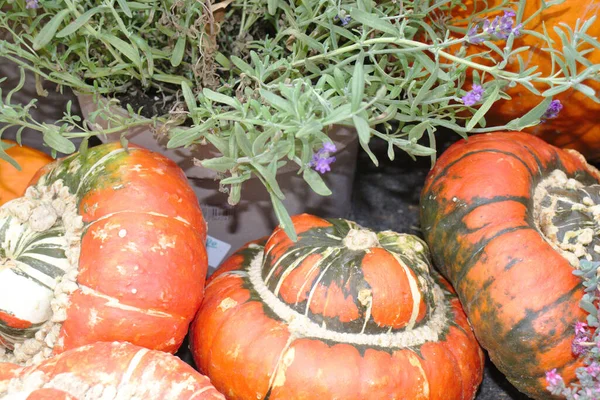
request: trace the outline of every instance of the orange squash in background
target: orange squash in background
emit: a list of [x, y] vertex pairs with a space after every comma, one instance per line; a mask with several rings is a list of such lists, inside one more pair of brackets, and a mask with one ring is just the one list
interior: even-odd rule
[[[559, 147], [575, 149], [581, 152], [590, 161], [600, 161], [600, 105], [577, 90], [571, 89], [552, 97], [556, 100], [560, 100], [564, 107], [557, 118], [552, 119], [526, 130]], [[558, 48], [562, 47], [562, 43], [554, 28], [558, 27], [565, 31], [559, 24], [563, 23], [574, 29], [578, 18], [583, 22], [598, 14], [600, 9], [600, 0], [584, 0], [580, 1], [566, 1], [561, 4], [553, 6], [542, 12], [523, 27], [543, 34], [543, 23], [548, 33], [554, 42], [553, 47]], [[488, 124], [504, 124], [513, 119], [520, 117], [540, 102], [541, 98], [519, 84], [514, 88], [508, 89], [507, 93], [513, 98], [509, 101], [503, 100], [496, 103], [488, 113], [486, 117]], [[520, 54], [529, 67], [537, 66], [543, 77], [552, 75], [552, 63], [548, 52], [542, 50], [547, 44], [533, 35], [521, 35], [515, 42], [513, 47], [530, 46], [529, 51]], [[463, 3], [468, 9], [453, 12], [456, 27], [464, 23], [460, 20], [485, 8], [484, 1], [470, 0]], [[542, 0], [527, 0], [523, 22], [541, 7]], [[586, 32], [590, 36], [600, 40], [600, 21], [596, 21]], [[596, 48], [585, 56], [594, 64], [600, 64], [600, 49]], [[486, 49], [484, 45], [470, 45], [469, 55]], [[588, 79], [584, 83], [598, 92], [600, 88], [600, 83]], [[506, 69], [517, 72], [519, 68], [518, 61], [515, 57]], [[487, 0], [488, 7], [500, 5], [501, 0]], [[548, 89], [543, 85], [536, 85], [540, 91]], [[498, 47], [503, 47], [503, 42], [497, 42]], [[474, 61], [485, 63], [482, 59], [478, 58]]]
[[20, 171], [6, 161], [0, 159], [0, 205], [22, 195], [30, 181], [38, 170], [45, 165], [52, 161], [51, 157], [42, 151], [26, 146], [20, 146], [13, 141], [7, 140], [2, 140], [3, 143], [9, 143], [15, 145], [5, 150], [8, 155], [17, 161], [21, 169]]

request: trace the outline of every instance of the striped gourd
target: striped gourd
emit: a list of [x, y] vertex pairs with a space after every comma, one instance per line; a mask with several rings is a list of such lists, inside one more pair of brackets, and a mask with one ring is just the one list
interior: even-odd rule
[[24, 367], [7, 363], [0, 363], [0, 399], [13, 400], [25, 399], [30, 400], [132, 400], [136, 399], [153, 400], [226, 400], [211, 384], [210, 381], [178, 358], [170, 354], [146, 349], [124, 342], [97, 342], [67, 351], [35, 365]]
[[89, 149], [85, 154], [75, 154], [47, 165], [39, 173], [23, 197], [12, 200], [0, 208], [0, 360], [30, 363], [71, 348], [100, 340], [123, 340], [146, 347], [172, 352], [178, 348], [201, 301], [207, 265], [205, 248], [206, 226], [194, 193], [180, 168], [163, 156], [135, 146], [126, 150], [115, 142]]
[[577, 321], [585, 322], [587, 313], [579, 306], [583, 293], [582, 281], [572, 273], [582, 259], [600, 260], [600, 173], [573, 150], [563, 151], [529, 134], [509, 132], [495, 132], [459, 141], [443, 153], [428, 176], [421, 197], [421, 226], [436, 264], [453, 285], [480, 342], [496, 365], [518, 389], [537, 399], [551, 399], [544, 374], [555, 368], [568, 385], [575, 377], [575, 369], [584, 363], [571, 351]]
[[191, 349], [199, 370], [209, 376], [214, 385], [230, 399], [290, 399], [294, 398], [345, 399], [472, 399], [482, 378], [483, 356], [458, 302], [447, 283], [432, 271], [425, 243], [414, 236], [387, 231], [376, 233], [344, 219], [323, 219], [305, 214], [291, 218], [299, 236], [294, 244], [279, 227], [268, 239], [251, 243], [232, 256], [210, 278], [203, 303], [191, 329]]

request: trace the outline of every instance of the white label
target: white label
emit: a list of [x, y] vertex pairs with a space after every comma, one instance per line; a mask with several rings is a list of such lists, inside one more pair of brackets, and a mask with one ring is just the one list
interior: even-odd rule
[[206, 246], [208, 257], [208, 261], [209, 267], [213, 268], [217, 268], [223, 260], [231, 248], [231, 244], [225, 242], [211, 236], [207, 236]]

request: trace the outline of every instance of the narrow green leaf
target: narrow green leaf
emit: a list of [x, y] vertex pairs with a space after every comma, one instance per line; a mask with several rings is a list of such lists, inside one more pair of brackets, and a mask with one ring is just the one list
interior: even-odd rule
[[121, 8], [127, 17], [130, 18], [132, 17], [132, 14], [130, 9], [128, 5], [126, 0], [117, 0], [118, 3]]
[[51, 41], [54, 37], [59, 27], [63, 21], [66, 16], [70, 13], [70, 9], [64, 9], [60, 11], [49, 20], [39, 32], [32, 42], [34, 50], [39, 50]]
[[568, 85], [559, 85], [552, 88], [545, 90], [541, 95], [544, 97], [551, 97], [563, 92], [569, 89], [571, 87]]
[[188, 111], [192, 112], [197, 106], [196, 100], [194, 95], [190, 87], [187, 83], [188, 82], [183, 81], [181, 84], [183, 97], [184, 97]]
[[210, 159], [201, 160], [201, 164], [205, 167], [223, 173], [227, 172], [236, 166], [237, 164], [235, 160], [231, 158], [222, 156], [224, 157], [217, 157]]
[[317, 172], [310, 168], [306, 168], [303, 173], [303, 178], [309, 185], [314, 192], [322, 196], [328, 196], [332, 194], [331, 190], [327, 186], [320, 175]]
[[245, 131], [240, 124], [236, 122], [234, 129], [234, 133], [236, 141], [239, 147], [245, 156], [252, 157], [252, 144], [248, 138]]
[[105, 40], [118, 50], [122, 54], [130, 60], [137, 66], [141, 67], [142, 62], [139, 53], [137, 49], [130, 44], [119, 38], [111, 34], [102, 34], [101, 36], [103, 40]]
[[212, 127], [214, 123], [211, 119], [201, 124], [194, 126], [190, 128], [186, 129], [177, 128], [172, 130], [170, 139], [167, 143], [167, 148], [170, 149], [181, 147], [189, 145], [196, 140], [201, 137]]
[[290, 102], [274, 93], [268, 91], [261, 88], [259, 91], [264, 100], [265, 100], [270, 104], [281, 111], [283, 111], [291, 115], [295, 115], [295, 112]]
[[182, 76], [173, 75], [161, 74], [155, 74], [154, 73], [153, 78], [159, 81], [179, 85], [184, 81], [188, 83], [188, 85], [192, 86], [192, 82], [188, 79]]
[[64, 137], [60, 134], [58, 130], [52, 127], [48, 127], [43, 134], [43, 139], [46, 144], [57, 151], [66, 154], [70, 154], [76, 151], [75, 145], [68, 139]]
[[356, 112], [360, 107], [364, 94], [365, 85], [364, 66], [363, 67], [364, 59], [364, 54], [362, 51], [355, 64], [352, 80], [351, 90], [351, 94], [352, 112]]
[[507, 124], [507, 128], [511, 130], [520, 130], [538, 123], [541, 118], [546, 111], [548, 107], [552, 100], [552, 97], [546, 97], [536, 106], [524, 115], [522, 117], [512, 120]]
[[5, 147], [3, 147], [7, 144], [0, 142], [0, 159], [1, 159], [9, 163], [20, 172], [22, 169], [18, 162], [8, 155], [5, 151], [5, 149], [12, 147], [12, 145]]
[[295, 230], [294, 226], [288, 212], [280, 199], [276, 197], [273, 193], [269, 193], [274, 209], [276, 215], [279, 221], [280, 225], [292, 241], [295, 242], [297, 241], [297, 234]]
[[465, 130], [469, 131], [475, 127], [480, 120], [484, 117], [487, 112], [498, 98], [499, 90], [500, 92], [500, 87], [497, 85], [490, 94], [484, 102], [473, 116], [467, 125]]
[[277, 183], [275, 174], [273, 173], [267, 168], [260, 164], [256, 162], [251, 161], [250, 164], [256, 171], [264, 180], [267, 184], [267, 189], [276, 196], [281, 199], [284, 199], [285, 197], [279, 186], [279, 184]]
[[371, 134], [369, 124], [367, 120], [363, 117], [358, 115], [353, 116], [353, 121], [358, 134], [359, 140], [360, 142], [365, 144], [369, 142]]
[[180, 36], [177, 40], [176, 44], [174, 48], [173, 53], [170, 60], [172, 66], [176, 67], [180, 65], [183, 59], [184, 53], [185, 52], [186, 38], [185, 36]]
[[394, 36], [398, 36], [399, 30], [386, 20], [382, 19], [377, 16], [358, 9], [354, 7], [350, 12], [351, 18], [356, 21], [372, 28], [389, 34]]
[[203, 91], [204, 96], [213, 101], [224, 104], [228, 105], [236, 109], [241, 109], [241, 104], [235, 99], [226, 95], [219, 93], [207, 88], [204, 88]]
[[80, 28], [86, 24], [90, 19], [91, 17], [97, 13], [105, 11], [108, 8], [105, 6], [98, 6], [90, 9], [81, 15], [74, 21], [72, 22], [57, 33], [56, 37], [61, 38], [69, 35], [76, 32]]
[[268, 6], [268, 13], [272, 15], [274, 15], [277, 10], [278, 6], [278, 0], [268, 0], [267, 4]]

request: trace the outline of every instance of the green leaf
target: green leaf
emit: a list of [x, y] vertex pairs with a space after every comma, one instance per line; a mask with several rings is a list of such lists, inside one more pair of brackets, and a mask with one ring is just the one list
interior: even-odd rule
[[268, 9], [268, 13], [272, 15], [274, 15], [277, 10], [278, 6], [278, 0], [269, 0], [267, 1]]
[[130, 44], [119, 38], [111, 34], [102, 34], [101, 38], [109, 43], [114, 47], [122, 54], [130, 60], [137, 66], [141, 67], [142, 62], [139, 53], [137, 49]]
[[223, 173], [227, 172], [236, 166], [237, 164], [235, 160], [231, 158], [222, 156], [223, 157], [217, 157], [210, 159], [201, 160], [201, 164], [205, 167]]
[[369, 124], [367, 120], [363, 116], [355, 115], [353, 119], [354, 124], [357, 131], [360, 143], [365, 144], [369, 142], [371, 134]]
[[128, 5], [126, 0], [117, 0], [118, 3], [121, 8], [127, 17], [130, 18], [132, 17], [132, 14], [130, 9]]
[[64, 9], [60, 11], [49, 20], [39, 32], [33, 41], [33, 46], [34, 50], [39, 50], [42, 48], [52, 40], [64, 18], [70, 13], [70, 9]]
[[219, 93], [207, 88], [204, 88], [203, 91], [204, 96], [213, 101], [216, 102], [228, 105], [236, 109], [241, 109], [241, 104], [235, 99], [226, 95]]
[[356, 21], [372, 28], [389, 34], [393, 36], [398, 36], [399, 30], [386, 20], [382, 19], [377, 16], [355, 8], [350, 11], [351, 18]]
[[143, 53], [146, 58], [148, 69], [148, 73], [151, 78], [154, 73], [154, 58], [151, 50], [147, 42], [142, 38], [135, 34], [131, 34], [130, 38], [140, 49]]
[[571, 87], [568, 85], [559, 85], [552, 88], [545, 90], [541, 95], [544, 97], [551, 97], [561, 93], [569, 89]]
[[364, 66], [363, 67], [364, 59], [364, 54], [362, 51], [355, 64], [352, 80], [351, 93], [352, 112], [356, 112], [360, 107], [364, 94], [365, 85]]
[[182, 62], [185, 50], [186, 41], [186, 37], [184, 36], [180, 36], [177, 40], [176, 44], [174, 48], [173, 53], [170, 60], [172, 66], [175, 67], [179, 66]]
[[105, 6], [98, 6], [90, 9], [81, 15], [75, 20], [58, 32], [56, 36], [57, 38], [61, 38], [69, 35], [76, 32], [80, 28], [88, 22], [91, 17], [97, 13], [105, 11], [108, 8]]
[[511, 120], [507, 125], [507, 129], [512, 130], [520, 130], [538, 123], [540, 119], [546, 111], [548, 107], [552, 100], [552, 97], [546, 97], [536, 106], [524, 115], [522, 117]]
[[5, 147], [3, 147], [7, 144], [0, 142], [0, 159], [5, 161], [9, 163], [19, 171], [23, 170], [22, 169], [20, 165], [11, 157], [5, 152], [5, 149], [12, 147], [12, 145]]
[[252, 161], [249, 163], [264, 180], [267, 184], [267, 188], [269, 192], [281, 199], [284, 199], [285, 197], [278, 184], [276, 180], [275, 174], [270, 171], [262, 165], [256, 162]]
[[253, 155], [252, 150], [252, 144], [248, 138], [245, 131], [240, 124], [236, 122], [235, 124], [234, 133], [236, 141], [239, 147], [242, 151], [244, 155], [250, 157]]
[[44, 143], [61, 153], [70, 154], [76, 151], [75, 145], [68, 139], [62, 136], [56, 128], [48, 126], [46, 130], [44, 131], [43, 136]]
[[182, 83], [181, 81], [182, 92], [188, 111], [192, 112], [197, 106], [196, 100], [194, 95], [190, 87], [187, 83], [188, 82], [183, 81]]
[[288, 212], [280, 199], [276, 197], [273, 193], [269, 193], [274, 209], [276, 215], [279, 221], [280, 225], [292, 241], [295, 242], [297, 241], [297, 235], [293, 224]]
[[199, 125], [197, 125], [187, 129], [175, 129], [171, 132], [171, 136], [167, 144], [167, 148], [170, 149], [186, 146], [190, 144], [205, 134], [209, 128], [211, 128], [214, 124], [213, 120], [209, 120]]
[[265, 100], [274, 107], [291, 115], [295, 115], [295, 112], [290, 102], [281, 97], [276, 94], [261, 88], [259, 91], [264, 100]]
[[178, 85], [182, 85], [180, 84], [185, 81], [186, 82], [191, 86], [192, 82], [188, 79], [182, 76], [173, 75], [161, 74], [154, 74], [153, 77], [155, 79], [162, 82], [170, 83]]
[[494, 88], [491, 94], [487, 98], [470, 120], [466, 127], [466, 130], [469, 131], [473, 129], [477, 124], [484, 116], [498, 98], [499, 90], [500, 92], [500, 88], [497, 84]]
[[306, 168], [303, 173], [303, 178], [309, 185], [314, 192], [322, 196], [328, 196], [332, 194], [331, 190], [327, 186], [321, 177], [317, 172], [310, 168]]

